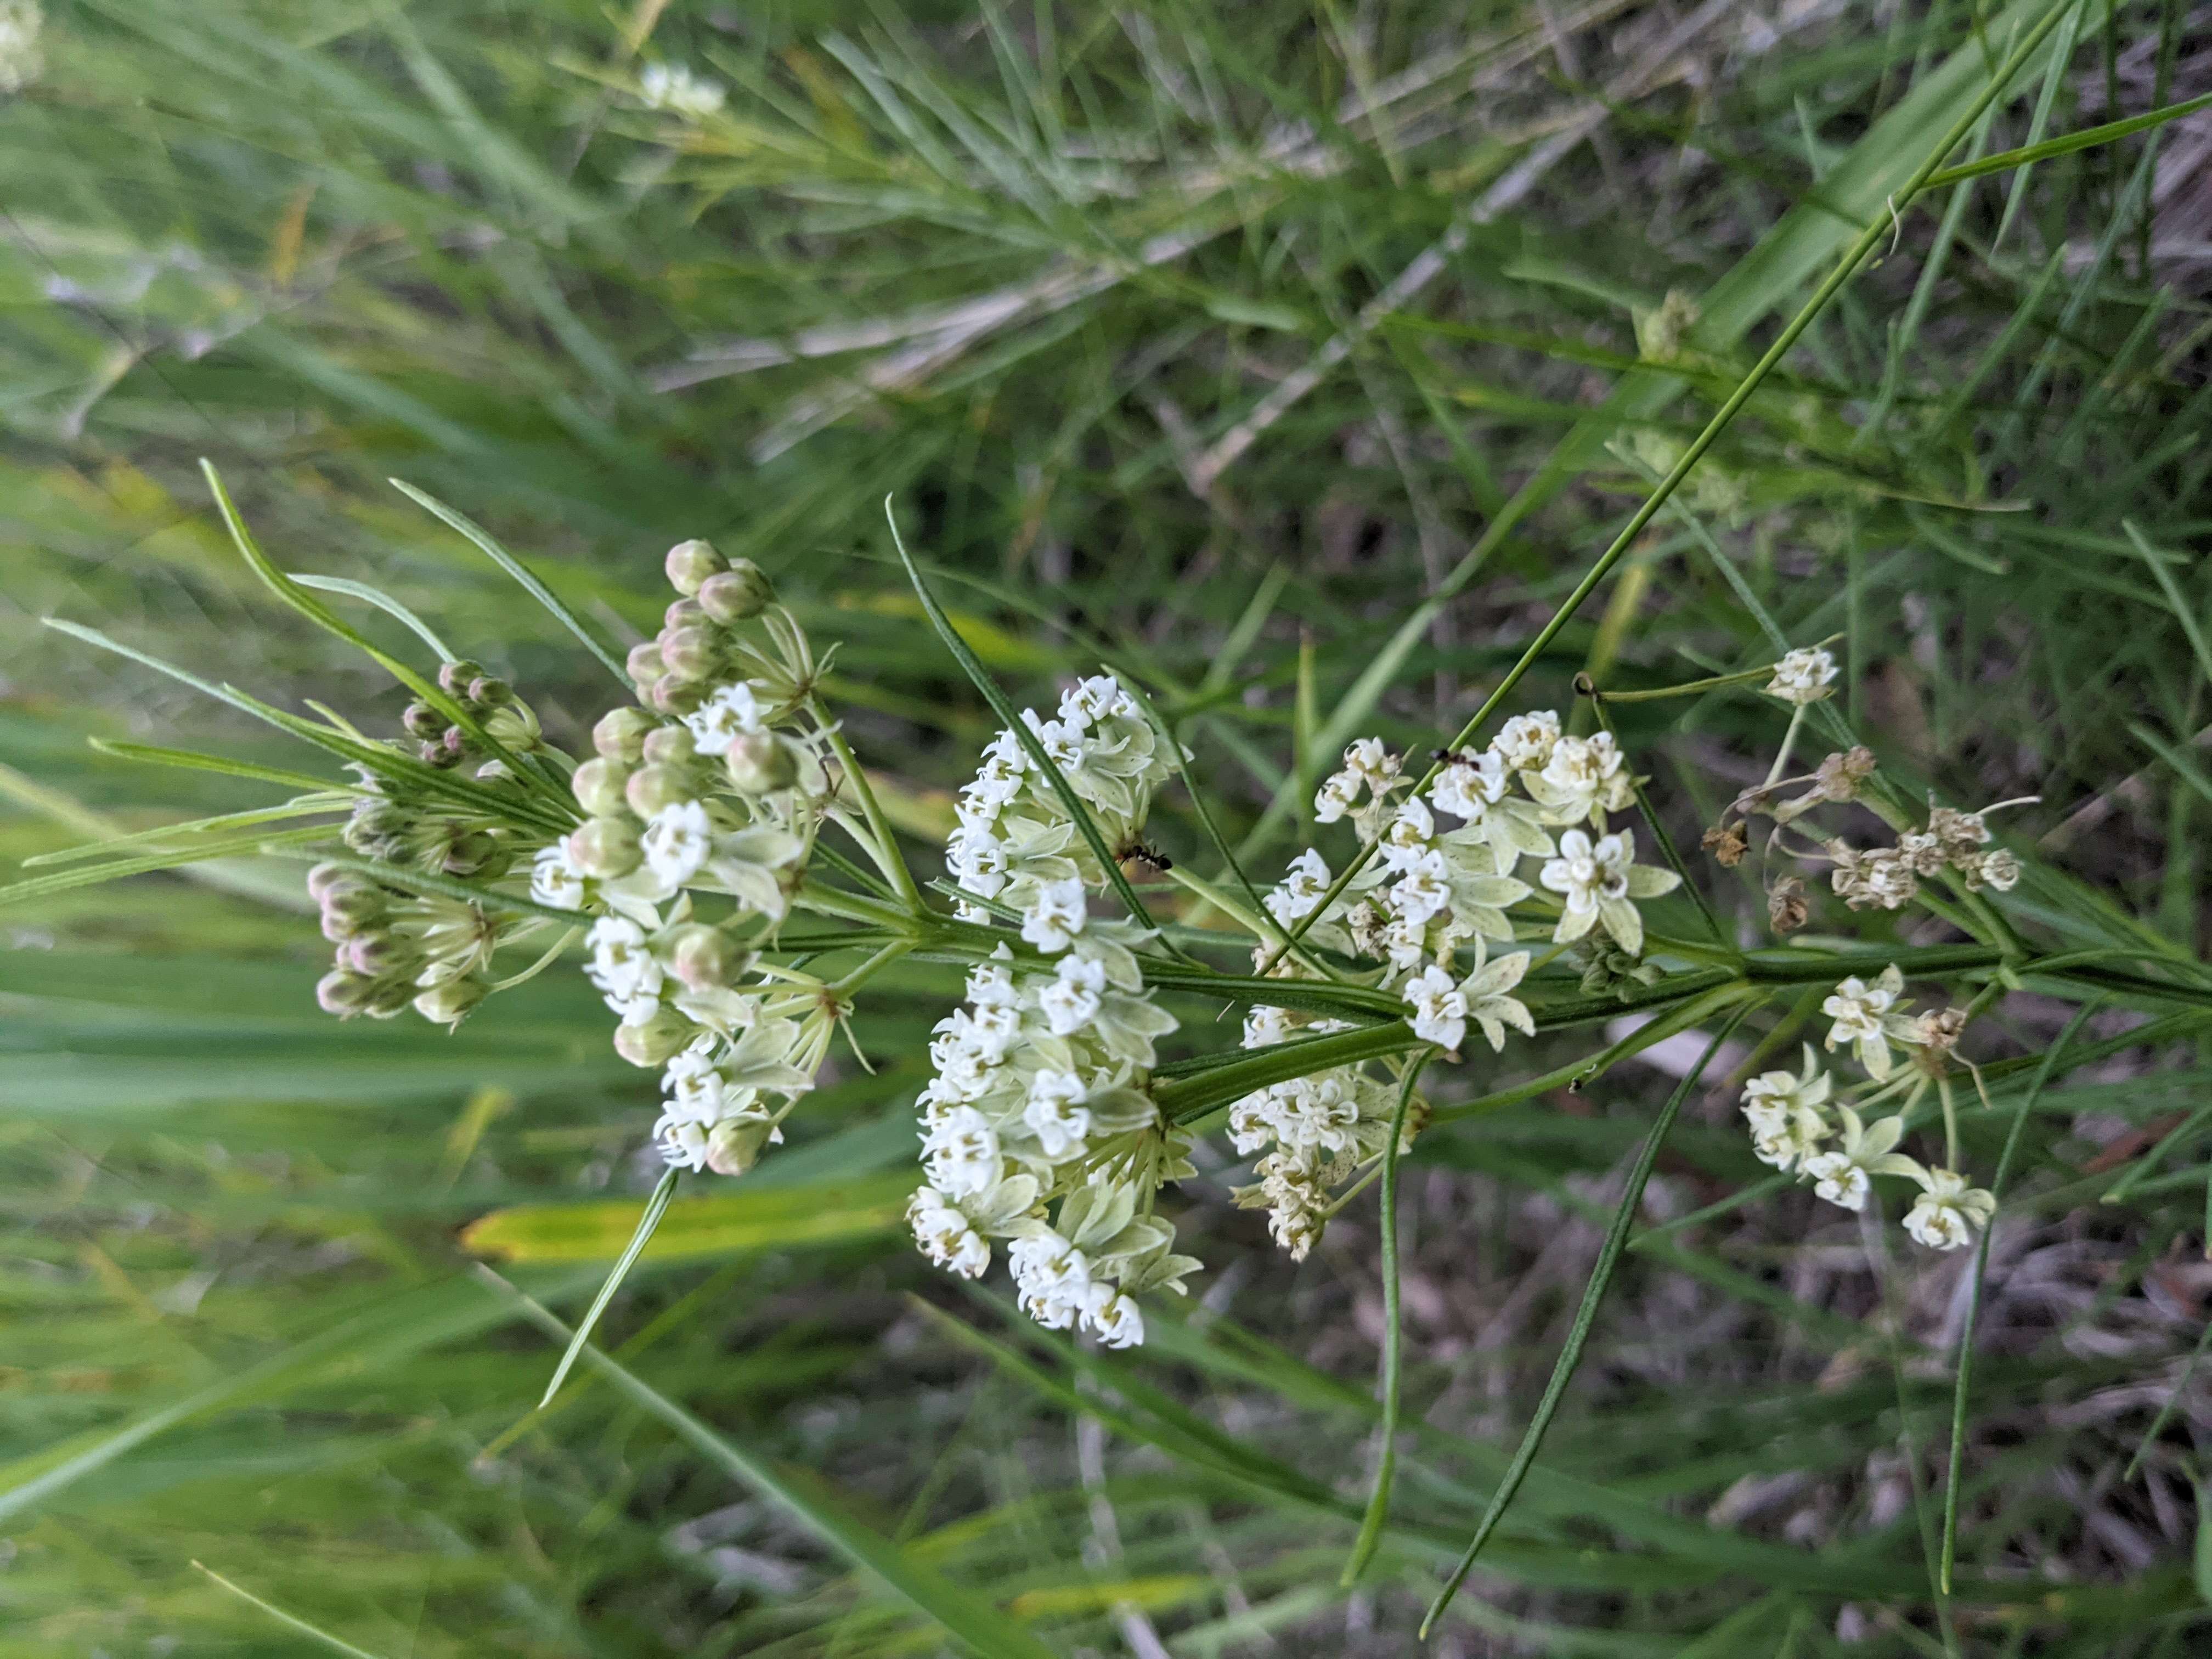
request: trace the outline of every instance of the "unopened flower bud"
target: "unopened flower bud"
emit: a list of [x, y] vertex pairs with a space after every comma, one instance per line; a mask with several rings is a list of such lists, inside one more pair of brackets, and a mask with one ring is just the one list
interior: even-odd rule
[[690, 762], [696, 755], [696, 740], [692, 732], [683, 725], [660, 726], [647, 735], [642, 749], [642, 757], [647, 764], [684, 765]]
[[370, 1018], [381, 1020], [393, 1018], [406, 1010], [416, 994], [416, 988], [410, 978], [405, 975], [392, 975], [374, 981], [363, 1012]]
[[482, 875], [501, 856], [501, 848], [498, 839], [488, 831], [480, 830], [467, 832], [453, 841], [441, 862], [445, 873], [464, 878]]
[[445, 716], [426, 702], [416, 702], [410, 703], [404, 712], [401, 722], [404, 731], [419, 740], [432, 739], [441, 735], [447, 723]]
[[586, 814], [596, 817], [617, 813], [624, 808], [623, 786], [632, 769], [622, 761], [602, 756], [580, 763], [571, 780], [571, 788], [576, 800]]
[[375, 987], [368, 975], [339, 968], [324, 975], [314, 988], [317, 1000], [323, 1011], [342, 1019], [349, 1018], [367, 1011]]
[[626, 656], [626, 669], [631, 679], [641, 690], [660, 678], [666, 672], [659, 642], [656, 639], [641, 641], [631, 647]]
[[424, 954], [414, 940], [396, 932], [380, 930], [356, 935], [342, 945], [337, 954], [339, 966], [372, 978], [404, 974], [411, 978], [422, 964]]
[[326, 879], [318, 897], [327, 937], [345, 937], [328, 932], [334, 922], [343, 925], [347, 936], [373, 924], [382, 917], [389, 906], [386, 894], [375, 884], [356, 874], [341, 872]]
[[696, 599], [684, 598], [672, 602], [665, 609], [664, 614], [664, 629], [669, 629], [702, 625], [708, 621], [707, 614]]
[[665, 629], [659, 637], [661, 657], [667, 673], [683, 682], [694, 683], [711, 678], [721, 665], [722, 656], [720, 641], [709, 629], [700, 624]]
[[694, 992], [705, 992], [729, 986], [752, 963], [752, 953], [739, 949], [721, 929], [696, 922], [677, 930], [669, 957], [675, 976]]
[[447, 757], [443, 764], [456, 764], [465, 757], [468, 740], [466, 733], [458, 726], [447, 727], [439, 740], [439, 744]]
[[422, 991], [412, 999], [415, 1010], [427, 1019], [452, 1027], [455, 1026], [489, 995], [489, 987], [480, 979], [466, 976], [449, 980]]
[[748, 559], [733, 560], [727, 570], [709, 578], [698, 590], [698, 602], [710, 617], [721, 623], [734, 623], [758, 615], [775, 597], [772, 584], [759, 567]]
[[320, 904], [325, 892], [362, 878], [337, 865], [325, 862], [312, 866], [307, 873], [306, 884], [308, 896]]
[[571, 861], [584, 876], [603, 879], [617, 878], [635, 870], [641, 860], [639, 827], [627, 818], [611, 816], [594, 817], [569, 834], [563, 843]]
[[788, 745], [771, 732], [741, 732], [733, 738], [724, 759], [732, 785], [741, 794], [759, 795], [789, 787], [797, 778], [797, 760]]
[[541, 734], [541, 727], [533, 710], [518, 699], [491, 709], [483, 720], [484, 730], [494, 741], [512, 749], [526, 749], [535, 746]]
[[418, 750], [418, 757], [424, 765], [442, 769], [448, 769], [458, 763], [459, 757], [456, 751], [448, 748], [442, 739], [434, 739], [422, 743]]
[[649, 706], [659, 713], [679, 718], [696, 709], [703, 701], [707, 688], [707, 682], [687, 682], [672, 675], [665, 675], [651, 685], [646, 695]]
[[757, 1160], [774, 1132], [773, 1125], [758, 1120], [733, 1120], [717, 1124], [708, 1134], [707, 1160], [708, 1167], [718, 1174], [732, 1176], [745, 1174]]
[[449, 695], [457, 697], [464, 696], [470, 683], [485, 676], [486, 671], [481, 664], [465, 659], [442, 664], [438, 677], [441, 688]]
[[659, 725], [653, 717], [639, 708], [617, 708], [601, 718], [592, 728], [592, 743], [598, 755], [633, 767], [641, 759], [644, 738]]
[[471, 681], [466, 689], [466, 699], [471, 704], [488, 708], [501, 707], [513, 701], [514, 695], [511, 686], [506, 682], [493, 676], [483, 675]]
[[704, 581], [728, 567], [725, 560], [708, 541], [692, 538], [674, 545], [665, 556], [665, 569], [671, 584], [681, 593], [689, 596], [696, 593]]
[[629, 1063], [641, 1067], [659, 1067], [690, 1043], [697, 1028], [678, 1012], [664, 1006], [657, 1009], [645, 1021], [624, 1023], [617, 1027], [614, 1037], [615, 1050]]
[[631, 775], [625, 784], [625, 797], [631, 811], [648, 821], [666, 808], [696, 798], [700, 792], [686, 769], [666, 765], [647, 765]]

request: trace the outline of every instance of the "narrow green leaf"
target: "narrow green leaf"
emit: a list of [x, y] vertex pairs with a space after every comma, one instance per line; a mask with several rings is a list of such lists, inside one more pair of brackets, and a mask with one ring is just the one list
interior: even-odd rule
[[[913, 1552], [854, 1518], [822, 1483], [801, 1469], [769, 1462], [723, 1437], [684, 1406], [653, 1388], [602, 1351], [586, 1347], [581, 1356], [623, 1395], [669, 1428], [714, 1465], [786, 1509], [814, 1535], [881, 1583], [983, 1659], [1054, 1659], [1052, 1650], [988, 1600], [943, 1577]], [[481, 1275], [520, 1310], [524, 1316], [556, 1340], [567, 1340], [572, 1333], [556, 1316], [486, 1269]]]
[[585, 628], [579, 618], [530, 570], [479, 526], [465, 515], [401, 479], [388, 480], [397, 489], [468, 539], [509, 575], [591, 653], [627, 691], [635, 689], [624, 665]]
[[96, 737], [88, 740], [94, 750], [122, 759], [187, 769], [202, 770], [312, 791], [343, 788], [347, 786], [301, 773], [201, 752], [112, 740]]
[[2197, 97], [2057, 138], [1994, 155], [1974, 162], [1941, 170], [1928, 179], [1922, 188], [1931, 191], [1967, 179], [2101, 145], [2154, 128], [2212, 106], [2212, 92]]
[[459, 660], [457, 656], [417, 614], [398, 600], [371, 586], [350, 580], [300, 572], [289, 573], [289, 579], [305, 587], [340, 593], [363, 600], [388, 613], [405, 625], [446, 664]]
[[380, 1659], [375, 1656], [291, 1613], [251, 1592], [195, 1559], [189, 1564], [222, 1589], [260, 1610], [286, 1627], [349, 1659]]
[[1464, 1553], [1431, 1604], [1420, 1629], [1425, 1639], [1452, 1599], [1498, 1524], [1534, 1460], [1548, 1427], [1579, 1364], [1601, 1302], [1624, 1249], [1662, 1144], [1680, 1109], [1717, 1052], [1750, 1010], [1740, 1007], [1707, 1046], [1706, 1050], [1671, 1094], [1638, 1152], [1570, 1334], [1528, 1429]]
[[678, 1167], [670, 1166], [647, 1201], [630, 1238], [574, 1331], [547, 1385], [539, 1404], [541, 1409], [550, 1404], [584, 1347], [592, 1329], [654, 1233], [676, 1191], [682, 1171]]
[[130, 848], [158, 847], [173, 837], [202, 835], [218, 830], [246, 828], [292, 817], [345, 811], [353, 799], [349, 795], [330, 793], [321, 799], [302, 800], [174, 823], [68, 848], [22, 860], [23, 869], [72, 864], [115, 854]]
[[1423, 1054], [1410, 1065], [1403, 1080], [1382, 1158], [1379, 1217], [1382, 1280], [1384, 1301], [1380, 1445], [1371, 1492], [1352, 1553], [1340, 1577], [1340, 1585], [1348, 1589], [1358, 1581], [1380, 1543], [1388, 1516], [1395, 1462], [1401, 1397], [1401, 1310], [1397, 1224], [1398, 1173], [1405, 1128], [1418, 1082], [1431, 1054]]
[[274, 848], [305, 845], [327, 837], [331, 830], [325, 825], [312, 826], [274, 836], [260, 835], [230, 837], [189, 849], [179, 849], [67, 869], [0, 886], [0, 907], [36, 901], [62, 892], [133, 876], [177, 868], [216, 859], [266, 852]]

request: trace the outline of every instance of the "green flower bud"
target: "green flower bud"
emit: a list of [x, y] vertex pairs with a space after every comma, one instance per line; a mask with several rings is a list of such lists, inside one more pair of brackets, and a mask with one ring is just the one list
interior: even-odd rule
[[564, 843], [571, 860], [585, 876], [604, 879], [617, 878], [636, 869], [641, 860], [639, 825], [624, 817], [603, 816], [593, 817], [569, 834]]
[[669, 581], [682, 595], [696, 594], [704, 580], [727, 568], [726, 562], [711, 544], [701, 539], [690, 539], [674, 545], [665, 556], [665, 568]]
[[426, 957], [414, 939], [392, 931], [380, 930], [359, 934], [344, 943], [337, 951], [337, 966], [374, 979], [398, 975], [411, 978], [419, 971]]
[[680, 718], [698, 708], [704, 699], [708, 682], [684, 682], [672, 675], [665, 675], [648, 688], [645, 695], [647, 701], [653, 708], [662, 714]]
[[617, 1025], [613, 1040], [617, 1052], [629, 1063], [641, 1067], [659, 1067], [690, 1042], [698, 1028], [675, 1010], [661, 1006], [644, 1021]]
[[732, 741], [724, 758], [732, 784], [741, 795], [757, 796], [791, 787], [797, 778], [797, 758], [787, 744], [769, 732], [739, 733]]
[[732, 624], [757, 616], [774, 599], [773, 586], [763, 572], [749, 559], [733, 560], [726, 571], [708, 579], [698, 590], [698, 601], [708, 615], [720, 623]]
[[701, 624], [665, 629], [659, 637], [660, 653], [666, 673], [684, 683], [694, 683], [712, 678], [722, 664], [723, 656], [719, 638], [711, 629]]
[[512, 687], [506, 682], [495, 677], [483, 675], [471, 681], [466, 689], [466, 701], [480, 708], [489, 708], [501, 707], [513, 701], [514, 696]]
[[416, 702], [410, 704], [403, 714], [401, 723], [404, 730], [410, 736], [421, 740], [431, 739], [441, 735], [447, 723], [445, 716], [425, 702]]
[[572, 777], [571, 787], [576, 801], [588, 815], [596, 817], [618, 813], [624, 809], [623, 787], [632, 769], [625, 762], [603, 756], [580, 763]]
[[483, 720], [483, 729], [493, 740], [510, 749], [525, 750], [534, 747], [541, 734], [541, 727], [533, 710], [525, 702], [511, 701], [491, 710]]
[[423, 742], [419, 747], [418, 757], [425, 765], [442, 769], [449, 769], [458, 764], [460, 757], [458, 751], [451, 748], [441, 739]]
[[592, 729], [593, 747], [599, 756], [634, 767], [641, 757], [643, 738], [659, 724], [643, 710], [634, 708], [617, 708], [601, 718]]
[[442, 664], [438, 677], [441, 688], [450, 696], [459, 698], [465, 696], [470, 683], [485, 676], [486, 671], [481, 664], [465, 659]]
[[[342, 872], [325, 882], [319, 901], [325, 935], [334, 939], [348, 937], [380, 921], [388, 910], [388, 899], [382, 889], [365, 878], [349, 872]], [[332, 933], [333, 926], [341, 928], [342, 932]]]
[[694, 599], [680, 599], [671, 603], [664, 611], [664, 629], [704, 625], [708, 619], [701, 604]]
[[696, 756], [696, 739], [689, 728], [681, 725], [661, 726], [647, 735], [642, 750], [643, 759], [649, 764], [686, 765]]
[[451, 1027], [457, 1026], [489, 993], [486, 982], [470, 976], [445, 981], [422, 992], [412, 999], [414, 1009], [425, 1018]]
[[718, 1174], [732, 1176], [744, 1175], [755, 1164], [775, 1130], [770, 1123], [756, 1120], [734, 1120], [720, 1123], [708, 1133], [707, 1161], [709, 1168]]
[[672, 938], [669, 957], [675, 976], [692, 991], [703, 992], [730, 986], [751, 963], [754, 955], [738, 947], [720, 928], [694, 922], [678, 929]]
[[667, 765], [647, 765], [631, 775], [625, 786], [625, 797], [630, 810], [641, 818], [649, 820], [666, 807], [697, 798], [700, 792], [688, 769]]
[[367, 975], [344, 969], [336, 969], [319, 981], [315, 988], [316, 1000], [324, 1012], [343, 1020], [368, 1011], [375, 989], [373, 981]]
[[467, 832], [452, 842], [441, 861], [445, 873], [465, 878], [483, 875], [501, 855], [502, 848], [497, 838], [487, 830], [477, 830]]
[[648, 640], [630, 647], [626, 658], [626, 669], [632, 681], [641, 690], [649, 686], [665, 674], [666, 671], [658, 640]]

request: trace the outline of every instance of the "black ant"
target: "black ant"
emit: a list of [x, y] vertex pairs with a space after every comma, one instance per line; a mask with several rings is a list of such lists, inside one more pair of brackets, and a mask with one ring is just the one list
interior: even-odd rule
[[1131, 843], [1121, 854], [1121, 863], [1133, 862], [1158, 873], [1164, 873], [1174, 868], [1172, 860], [1142, 842]]

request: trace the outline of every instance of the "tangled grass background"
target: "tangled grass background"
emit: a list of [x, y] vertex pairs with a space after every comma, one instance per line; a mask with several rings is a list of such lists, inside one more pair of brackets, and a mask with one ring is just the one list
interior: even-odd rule
[[[599, 708], [574, 645], [382, 481], [401, 474], [489, 525], [611, 638], [649, 635], [661, 551], [686, 535], [769, 569], [809, 627], [842, 641], [833, 689], [916, 845], [940, 837], [991, 714], [946, 661], [878, 527], [895, 493], [964, 633], [991, 671], [1034, 702], [1107, 653], [1164, 697], [1233, 839], [1279, 862], [1346, 739], [1377, 730], [1415, 753], [1459, 726], [2048, 0], [1990, 5], [1160, 5], [1119, 10], [82, 1], [0, 12], [0, 849], [12, 858], [257, 799], [215, 775], [162, 778], [88, 750], [86, 739], [191, 744], [286, 763], [165, 682], [68, 647], [35, 619], [63, 614], [213, 677], [390, 723], [398, 702], [359, 662], [266, 604], [204, 507], [195, 460], [213, 457], [287, 568], [357, 577], [404, 598], [574, 743]], [[653, 1091], [608, 1052], [597, 1000], [554, 975], [501, 999], [451, 1040], [429, 1026], [331, 1024], [313, 1006], [322, 952], [295, 870], [246, 860], [14, 904], [0, 916], [0, 1652], [290, 1653], [332, 1640], [380, 1655], [960, 1651], [958, 1597], [994, 1605], [1036, 1651], [1398, 1655], [1527, 1423], [1598, 1251], [1623, 1170], [1683, 1062], [1674, 1050], [1423, 1138], [1403, 1179], [1401, 1523], [1359, 1587], [1339, 1586], [1374, 1452], [1374, 1355], [1383, 1334], [1372, 1206], [1344, 1214], [1294, 1269], [1228, 1197], [1230, 1170], [1193, 1184], [1176, 1219], [1213, 1271], [1187, 1320], [1156, 1322], [1138, 1358], [1038, 1339], [1010, 1305], [934, 1279], [900, 1221], [929, 1021], [958, 992], [945, 970], [900, 969], [811, 1107], [816, 1131], [721, 1194], [672, 1212], [601, 1334], [622, 1366], [532, 1412], [556, 1348], [470, 1265], [483, 1256], [545, 1304], [574, 1310], [627, 1235], [655, 1172], [639, 1158]], [[1929, 1531], [1945, 1477], [1974, 1255], [1874, 1251], [1850, 1216], [1795, 1191], [1671, 1228], [1760, 1175], [1731, 1090], [1694, 1096], [1565, 1406], [1439, 1652], [2180, 1656], [2212, 1625], [2212, 1537], [2199, 1523], [2211, 1382], [2205, 1026], [2187, 1006], [2143, 1042], [2121, 1005], [2036, 1096], [1974, 1320], [1959, 1555], [1966, 1583], [1934, 1590]], [[1839, 634], [1840, 706], [1886, 766], [1954, 799], [2041, 797], [2007, 831], [2031, 866], [2011, 903], [2171, 963], [2186, 986], [2203, 951], [2212, 111], [2008, 167], [1909, 203], [1527, 683], [1563, 707], [1577, 674], [1658, 685]], [[2212, 90], [2212, 17], [2179, 0], [2067, 9], [1956, 164], [2186, 103]], [[1623, 729], [1682, 845], [1761, 777], [1771, 738], [1747, 698], [1624, 711]], [[2034, 1054], [2066, 1014], [2009, 998], [1988, 1054]], [[1724, 914], [1763, 926], [1749, 881], [1698, 871]], [[1182, 856], [1204, 842], [1170, 798], [1152, 830]], [[2017, 1095], [1967, 1128], [1993, 1154]]]

